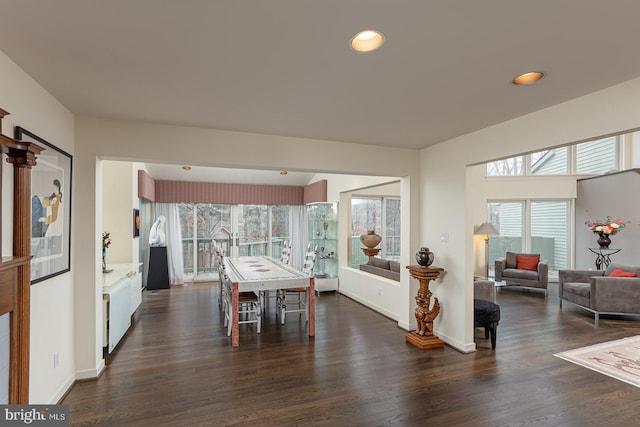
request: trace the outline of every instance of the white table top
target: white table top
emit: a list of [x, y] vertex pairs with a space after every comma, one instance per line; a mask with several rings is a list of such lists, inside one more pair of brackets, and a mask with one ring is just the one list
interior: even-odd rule
[[139, 270], [142, 263], [124, 263], [122, 264], [108, 264], [107, 269], [112, 271], [102, 274], [102, 286], [103, 292], [108, 292], [111, 286], [112, 286], [122, 279], [128, 277], [135, 275]]
[[270, 257], [244, 256], [246, 257], [225, 257], [224, 261], [226, 265], [227, 274], [232, 282], [237, 282], [243, 286], [244, 290], [249, 290], [246, 286], [251, 286], [252, 290], [278, 289], [288, 287], [303, 286], [308, 287], [310, 277], [302, 272], [289, 267]]

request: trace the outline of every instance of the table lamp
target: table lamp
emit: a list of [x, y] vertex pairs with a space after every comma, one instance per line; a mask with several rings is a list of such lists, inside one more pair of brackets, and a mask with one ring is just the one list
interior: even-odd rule
[[489, 270], [488, 260], [489, 256], [488, 251], [489, 235], [499, 235], [499, 233], [492, 224], [488, 222], [485, 222], [480, 225], [476, 227], [474, 231], [474, 235], [484, 235], [485, 247], [485, 276], [487, 280], [489, 278], [488, 274]]

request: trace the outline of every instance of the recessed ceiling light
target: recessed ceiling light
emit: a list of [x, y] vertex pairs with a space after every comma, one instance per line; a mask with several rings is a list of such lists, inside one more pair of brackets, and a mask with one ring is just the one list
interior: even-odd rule
[[369, 52], [374, 50], [378, 48], [383, 44], [385, 40], [384, 36], [381, 32], [374, 30], [366, 30], [360, 32], [353, 37], [350, 42], [351, 48], [359, 52]]
[[536, 72], [529, 72], [516, 76], [512, 81], [513, 84], [518, 85], [528, 85], [534, 83], [538, 81], [544, 77], [544, 72], [534, 71]]
[[286, 175], [289, 173], [286, 171], [280, 171], [280, 174], [282, 175]]
[[183, 165], [185, 166], [182, 166], [182, 169], [186, 171], [187, 171], [191, 170], [191, 166], [187, 165]]

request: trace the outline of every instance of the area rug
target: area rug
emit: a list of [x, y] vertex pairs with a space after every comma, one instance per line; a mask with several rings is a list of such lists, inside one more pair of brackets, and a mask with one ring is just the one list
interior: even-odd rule
[[638, 387], [640, 387], [640, 335], [580, 348], [555, 354], [555, 356]]

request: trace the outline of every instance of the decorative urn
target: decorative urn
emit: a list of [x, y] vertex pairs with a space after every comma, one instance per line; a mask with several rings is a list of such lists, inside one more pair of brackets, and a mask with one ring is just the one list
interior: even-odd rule
[[367, 234], [364, 234], [360, 236], [360, 240], [367, 248], [371, 249], [378, 245], [381, 241], [382, 240], [381, 236], [377, 235], [374, 230], [368, 230]]
[[429, 248], [425, 247], [421, 247], [419, 251], [416, 254], [416, 260], [419, 265], [424, 267], [428, 266], [432, 264], [434, 260], [434, 253], [429, 250]]

